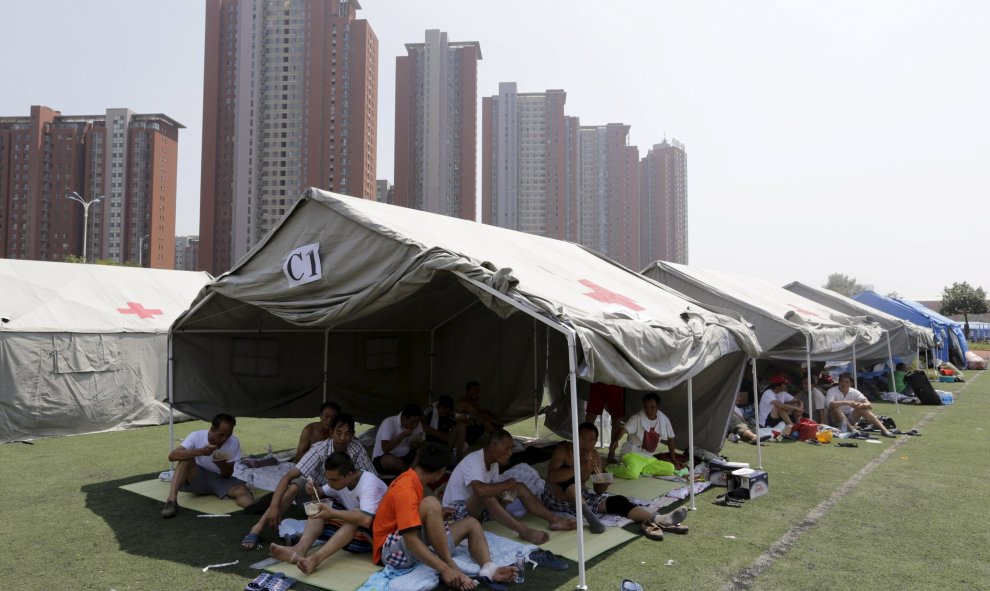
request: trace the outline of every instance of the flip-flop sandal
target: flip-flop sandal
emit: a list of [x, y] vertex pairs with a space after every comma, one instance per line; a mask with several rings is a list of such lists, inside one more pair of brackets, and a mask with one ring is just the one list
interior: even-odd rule
[[689, 527], [685, 525], [681, 524], [671, 525], [666, 525], [660, 524], [661, 529], [666, 533], [681, 534], [687, 534], [689, 531]]
[[495, 581], [488, 577], [481, 576], [476, 579], [481, 585], [485, 587], [491, 591], [508, 591], [508, 587], [503, 583]]
[[909, 436], [921, 436], [921, 435], [916, 429], [912, 429], [905, 433], [905, 434]]
[[240, 549], [247, 551], [253, 550], [257, 548], [259, 544], [259, 535], [254, 533], [249, 533], [242, 538], [240, 545]]
[[292, 577], [283, 577], [285, 578], [280, 578], [275, 582], [269, 586], [265, 587], [265, 591], [286, 591], [290, 588], [296, 583], [296, 579]]
[[248, 583], [244, 589], [247, 591], [265, 591], [271, 585], [278, 581], [285, 576], [284, 573], [279, 572], [275, 573], [270, 573], [266, 572], [259, 575], [253, 580]]
[[652, 521], [645, 521], [641, 523], [641, 529], [644, 537], [656, 541], [662, 541], [664, 537], [664, 530], [660, 525]]
[[712, 505], [713, 504], [720, 506], [724, 506], [738, 508], [742, 507], [743, 503], [737, 500], [729, 498], [724, 495], [721, 495], [712, 501]]

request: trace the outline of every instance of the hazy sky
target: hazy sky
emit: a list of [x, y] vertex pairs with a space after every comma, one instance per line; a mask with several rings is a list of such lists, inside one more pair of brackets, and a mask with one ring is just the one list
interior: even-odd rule
[[[500, 81], [516, 81], [521, 93], [560, 87], [567, 91], [567, 113], [590, 125], [620, 122], [631, 125], [630, 142], [642, 154], [665, 137], [681, 140], [688, 151], [690, 264], [754, 275], [782, 284], [796, 279], [820, 286], [831, 272], [844, 272], [882, 292], [917, 298], [939, 295], [945, 285], [964, 280], [990, 290], [987, 227], [990, 223], [990, 3], [979, 1], [833, 1], [741, 2], [599, 1], [363, 0], [359, 16], [369, 20], [380, 41], [378, 178], [393, 178], [394, 67], [407, 42], [421, 42], [428, 27], [447, 31], [450, 41], [480, 41], [479, 97], [495, 94]], [[35, 0], [2, 4], [5, 49], [0, 56], [0, 116], [27, 116], [32, 103], [46, 105], [68, 114], [102, 114], [109, 106], [164, 113], [181, 122], [177, 234], [197, 234], [201, 135], [205, 6], [199, 1], [125, 0], [107, 1]]]

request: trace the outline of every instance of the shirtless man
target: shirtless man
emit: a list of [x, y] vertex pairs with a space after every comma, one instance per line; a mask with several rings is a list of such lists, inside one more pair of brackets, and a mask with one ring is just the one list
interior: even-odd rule
[[314, 443], [325, 440], [330, 437], [333, 423], [342, 410], [336, 402], [326, 402], [321, 405], [319, 420], [308, 424], [302, 429], [293, 462], [297, 463]]
[[456, 411], [470, 416], [473, 424], [468, 425], [466, 440], [471, 445], [486, 433], [490, 434], [504, 426], [493, 414], [481, 406], [481, 385], [476, 381], [468, 381], [465, 386], [465, 394], [456, 404]]

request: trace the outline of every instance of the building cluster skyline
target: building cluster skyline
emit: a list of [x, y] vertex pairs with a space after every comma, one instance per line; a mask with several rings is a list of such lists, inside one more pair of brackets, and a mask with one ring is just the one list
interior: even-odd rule
[[[218, 275], [229, 269], [271, 230], [309, 186], [584, 244], [636, 270], [659, 258], [687, 263], [687, 204], [686, 153], [681, 142], [663, 140], [640, 158], [639, 147], [629, 145], [629, 125], [621, 123], [590, 125], [565, 112], [566, 90], [519, 93], [514, 82], [501, 82], [497, 94], [481, 98], [479, 171], [478, 67], [483, 55], [479, 41], [449, 41], [447, 32], [428, 28], [422, 40], [405, 43], [406, 55], [396, 55], [394, 171], [392, 180], [376, 178], [377, 152], [379, 43], [370, 22], [358, 18], [358, 0], [210, 0], [206, 2], [199, 237], [175, 237], [177, 123], [165, 116], [136, 115], [125, 109], [108, 109], [105, 117], [88, 118], [88, 127], [69, 140], [55, 134], [55, 142], [77, 142], [71, 181], [49, 183], [48, 170], [53, 165], [62, 174], [64, 152], [49, 159], [46, 140], [35, 131], [27, 144], [0, 126], [0, 255], [58, 261], [80, 252], [82, 221], [89, 209], [63, 198], [72, 189], [95, 201], [88, 225], [87, 258], [155, 266], [194, 267]], [[14, 128], [47, 129], [73, 121], [46, 107], [33, 107], [28, 122], [12, 117]], [[33, 149], [32, 165], [13, 159], [21, 145]]]

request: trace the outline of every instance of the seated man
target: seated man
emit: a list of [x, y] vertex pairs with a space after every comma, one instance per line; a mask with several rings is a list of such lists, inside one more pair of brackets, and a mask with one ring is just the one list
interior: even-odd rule
[[[586, 422], [594, 423], [597, 417], [607, 408], [611, 418], [611, 439], [615, 441], [625, 420], [625, 392], [623, 387], [597, 382], [590, 387], [585, 419]], [[611, 454], [608, 459], [609, 464], [615, 463], [615, 457]]]
[[307, 424], [303, 429], [300, 436], [293, 462], [298, 462], [313, 444], [327, 439], [330, 437], [336, 417], [340, 414], [341, 410], [340, 406], [334, 402], [327, 402], [322, 404], [320, 410], [319, 421]]
[[862, 393], [852, 387], [852, 375], [848, 373], [841, 373], [838, 385], [830, 389], [826, 396], [830, 415], [838, 426], [846, 425], [849, 430], [853, 430], [859, 419], [863, 418], [869, 423], [879, 429], [884, 437], [896, 437], [893, 433], [885, 427], [872, 411], [872, 405]]
[[610, 464], [614, 462], [616, 449], [623, 435], [628, 435], [626, 443], [622, 445], [621, 456], [631, 452], [649, 456], [658, 457], [657, 449], [660, 442], [665, 442], [670, 453], [671, 461], [677, 469], [682, 467], [676, 459], [676, 445], [675, 436], [671, 423], [666, 415], [659, 411], [660, 403], [660, 398], [657, 393], [651, 392], [643, 395], [642, 402], [643, 410], [631, 416], [611, 442], [608, 455]]
[[[827, 424], [827, 411], [825, 394], [813, 383], [811, 400], [812, 398], [813, 407], [809, 417], [812, 420], [820, 424]], [[808, 398], [807, 378], [805, 375], [800, 381], [801, 387], [797, 399], [804, 403]]]
[[421, 424], [422, 412], [419, 406], [414, 403], [409, 403], [403, 409], [400, 414], [386, 418], [379, 427], [372, 456], [372, 462], [379, 473], [388, 474], [396, 474], [405, 471], [415, 458], [416, 454], [416, 447], [420, 446], [426, 437]]
[[905, 363], [897, 363], [895, 369], [894, 374], [895, 392], [909, 396], [913, 396], [913, 390], [910, 385], [906, 383], [905, 379], [908, 368]]
[[[579, 425], [578, 432], [579, 451], [581, 455], [580, 476], [582, 480], [580, 500], [584, 517], [588, 520], [592, 533], [604, 533], [605, 527], [599, 519], [600, 515], [610, 514], [625, 517], [640, 524], [643, 531], [649, 538], [657, 540], [662, 539], [664, 528], [678, 533], [687, 533], [687, 526], [680, 526], [688, 511], [682, 507], [666, 514], [655, 513], [633, 504], [626, 496], [607, 494], [608, 483], [593, 483], [593, 490], [589, 490], [585, 484], [589, 476], [602, 473], [601, 457], [596, 450], [598, 430], [594, 423], [586, 422]], [[553, 511], [575, 513], [575, 504], [578, 500], [574, 482], [575, 474], [575, 464], [572, 443], [565, 441], [558, 444], [551, 456], [546, 485], [542, 497], [543, 502]]]
[[758, 437], [751, 429], [751, 419], [754, 415], [753, 408], [749, 401], [749, 392], [746, 390], [740, 390], [737, 394], [736, 400], [730, 418], [727, 432], [729, 441], [735, 443], [741, 440], [750, 443], [756, 443]]
[[506, 510], [500, 498], [507, 493], [510, 501], [518, 497], [529, 512], [547, 521], [551, 530], [572, 530], [577, 527], [574, 521], [561, 518], [550, 512], [538, 498], [534, 496], [527, 486], [511, 478], [501, 482], [495, 482], [499, 475], [499, 464], [508, 462], [512, 452], [513, 442], [511, 434], [500, 428], [493, 434], [484, 448], [470, 453], [458, 463], [449, 478], [443, 496], [443, 507], [452, 509], [455, 520], [470, 516], [483, 522], [489, 516], [517, 533], [522, 539], [535, 544], [545, 543], [549, 538], [548, 533], [530, 528], [519, 521]]
[[330, 439], [318, 442], [311, 447], [299, 462], [282, 477], [272, 495], [269, 507], [240, 543], [243, 550], [252, 550], [257, 547], [259, 537], [265, 526], [271, 527], [277, 532], [282, 516], [297, 498], [304, 501], [312, 491], [308, 491], [306, 484], [311, 479], [317, 487], [327, 484], [324, 467], [328, 456], [336, 451], [344, 451], [350, 458], [356, 469], [372, 474], [378, 475], [364, 448], [354, 438], [354, 418], [346, 413], [337, 416]]
[[465, 395], [456, 403], [456, 411], [468, 416], [469, 423], [467, 427], [466, 439], [469, 444], [473, 444], [485, 434], [490, 434], [504, 426], [492, 413], [481, 406], [481, 385], [476, 381], [468, 381], [465, 386]]
[[407, 569], [422, 563], [438, 571], [441, 580], [447, 586], [461, 591], [475, 588], [479, 583], [466, 576], [458, 567], [452, 557], [453, 549], [466, 538], [470, 555], [481, 567], [479, 578], [486, 582], [505, 582], [513, 580], [516, 570], [514, 566], [497, 567], [491, 560], [488, 544], [480, 524], [476, 519], [469, 517], [446, 524], [440, 503], [435, 496], [424, 497], [424, 487], [432, 484], [442, 477], [450, 460], [450, 452], [443, 445], [431, 442], [420, 447], [413, 466], [395, 479], [380, 502], [373, 524], [373, 556], [375, 564], [388, 565], [398, 569]]
[[221, 413], [214, 417], [209, 430], [197, 430], [189, 434], [178, 447], [170, 452], [168, 460], [176, 463], [167, 499], [161, 513], [161, 518], [173, 518], [178, 511], [177, 492], [188, 492], [199, 495], [213, 494], [219, 498], [232, 497], [239, 507], [247, 507], [254, 502], [253, 496], [243, 481], [233, 477], [234, 463], [242, 457], [238, 438], [232, 434], [237, 420], [229, 414]]
[[[318, 513], [309, 516], [303, 534], [294, 546], [270, 545], [271, 554], [284, 562], [295, 563], [301, 572], [308, 575], [316, 570], [323, 561], [342, 549], [352, 552], [371, 552], [371, 526], [379, 504], [388, 487], [375, 474], [355, 468], [349, 456], [342, 452], [333, 452], [327, 459], [324, 466], [327, 485], [322, 487], [324, 497], [333, 502], [333, 506], [325, 502], [320, 504]], [[327, 542], [310, 555], [305, 554], [320, 536], [329, 538]], [[363, 535], [356, 537], [360, 529]]]
[[790, 436], [794, 424], [799, 421], [805, 411], [802, 402], [786, 391], [789, 380], [786, 375], [779, 374], [771, 377], [769, 381], [769, 387], [763, 394], [759, 402], [760, 426], [764, 427], [773, 428], [782, 421], [786, 424], [781, 434], [781, 438]]
[[454, 462], [459, 461], [469, 447], [466, 441], [466, 429], [464, 424], [456, 420], [454, 416], [454, 403], [451, 396], [441, 395], [437, 401], [426, 409], [422, 423], [422, 427], [426, 435], [426, 440], [444, 444], [454, 451]]

